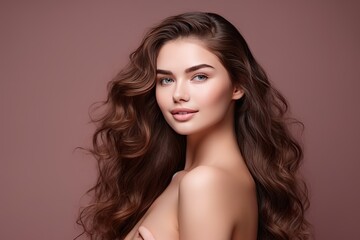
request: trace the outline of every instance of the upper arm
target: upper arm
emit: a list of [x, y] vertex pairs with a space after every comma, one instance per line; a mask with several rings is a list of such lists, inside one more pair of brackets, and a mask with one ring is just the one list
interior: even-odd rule
[[237, 199], [232, 188], [231, 184], [225, 174], [219, 170], [208, 167], [199, 167], [194, 169], [184, 176], [180, 183], [179, 192], [179, 233], [180, 239], [184, 239], [188, 240], [195, 239], [219, 240], [231, 239], [231, 235], [233, 230], [235, 219], [235, 211]]

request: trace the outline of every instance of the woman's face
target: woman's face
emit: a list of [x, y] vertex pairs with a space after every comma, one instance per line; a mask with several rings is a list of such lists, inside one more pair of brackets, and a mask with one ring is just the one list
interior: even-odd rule
[[232, 109], [232, 102], [242, 96], [242, 91], [234, 88], [232, 83], [226, 70], [217, 57], [203, 46], [200, 39], [189, 37], [187, 38], [181, 38], [167, 42], [160, 50], [157, 61], [156, 100], [168, 124], [178, 133], [184, 135], [190, 135], [209, 130], [224, 123], [229, 118], [233, 118]]

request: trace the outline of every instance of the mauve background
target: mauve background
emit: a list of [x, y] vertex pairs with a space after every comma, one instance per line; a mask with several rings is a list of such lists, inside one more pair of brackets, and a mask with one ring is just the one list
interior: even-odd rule
[[89, 124], [88, 109], [91, 104], [105, 97], [106, 84], [126, 62], [129, 54], [138, 45], [145, 30], [167, 16], [191, 10], [213, 11], [222, 14], [236, 25], [242, 32], [258, 60], [264, 67], [274, 83], [290, 101], [293, 114], [305, 123], [306, 129], [303, 138], [306, 156], [303, 172], [310, 188], [311, 198], [311, 208], [308, 215], [317, 239], [358, 239], [360, 235], [359, 220], [360, 213], [359, 170], [360, 116], [359, 112], [360, 66], [360, 4], [355, 1], [282, 1], [278, 0], [236, 1], [75, 1], [9, 1], [0, 1], [0, 103], [1, 123], [0, 147], [1, 153], [0, 182], [0, 239], [71, 239], [80, 232], [75, 223], [79, 205], [87, 200], [80, 197], [95, 181], [95, 165], [91, 157], [74, 150], [77, 146], [89, 146], [93, 126]]

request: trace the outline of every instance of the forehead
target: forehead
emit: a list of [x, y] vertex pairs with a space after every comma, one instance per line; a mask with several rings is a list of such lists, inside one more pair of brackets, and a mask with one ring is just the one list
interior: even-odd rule
[[174, 40], [169, 41], [162, 46], [159, 52], [157, 59], [157, 68], [165, 70], [183, 70], [196, 65], [203, 64], [207, 64], [213, 66], [214, 68], [223, 67], [218, 58], [218, 57], [206, 48], [204, 41], [197, 38], [191, 37], [187, 37], [185, 38], [181, 38]]

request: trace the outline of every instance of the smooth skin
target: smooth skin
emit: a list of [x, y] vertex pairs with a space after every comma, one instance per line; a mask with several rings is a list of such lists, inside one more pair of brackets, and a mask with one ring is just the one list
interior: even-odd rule
[[205, 47], [201, 40], [191, 37], [186, 37], [168, 42], [161, 48], [157, 60], [157, 67], [156, 100], [168, 124], [178, 133], [187, 136], [186, 158], [185, 169], [174, 176], [172, 181], [163, 193], [155, 201], [143, 217], [125, 239], [164, 240], [204, 240], [255, 240], [257, 236], [258, 213], [255, 183], [246, 166], [237, 143], [234, 127], [234, 103], [243, 96], [243, 91], [240, 86], [233, 85], [226, 70], [217, 57]]

